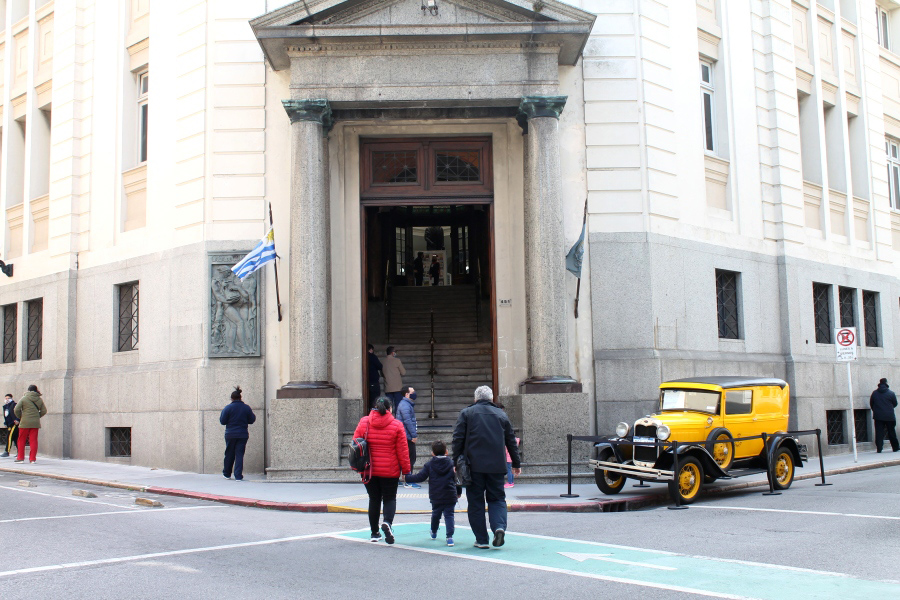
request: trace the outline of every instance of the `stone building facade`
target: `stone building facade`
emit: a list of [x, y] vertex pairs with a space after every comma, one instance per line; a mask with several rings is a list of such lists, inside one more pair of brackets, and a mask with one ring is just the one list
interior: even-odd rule
[[[20, 395], [31, 382], [41, 387], [49, 408], [41, 448], [51, 455], [217, 473], [223, 446], [218, 414], [236, 384], [259, 416], [248, 447], [247, 468], [280, 480], [340, 478], [342, 439], [365, 407], [366, 343], [396, 344], [402, 360], [415, 363], [420, 339], [400, 332], [401, 300], [415, 289], [411, 259], [420, 248], [445, 262], [440, 286], [423, 288], [420, 300], [456, 290], [474, 310], [440, 309], [437, 328], [461, 310], [475, 332], [448, 331], [439, 371], [448, 391], [492, 383], [520, 431], [532, 472], [556, 472], [564, 455], [564, 434], [603, 430], [651, 411], [660, 380], [714, 374], [780, 376], [792, 385], [794, 424], [831, 430], [830, 452], [845, 452], [850, 427], [871, 437], [866, 398], [879, 377], [898, 374], [900, 219], [900, 114], [900, 6], [892, 0], [699, 0], [688, 8], [671, 0], [549, 0], [183, 1], [7, 0], [3, 5], [0, 39], [0, 203], [4, 212], [0, 249], [15, 274], [0, 279], [4, 342], [0, 392]], [[271, 264], [241, 283], [227, 269], [268, 231], [270, 205], [279, 257], [279, 297]], [[860, 360], [854, 368], [855, 413], [849, 413], [844, 370], [834, 363], [833, 326], [853, 324], [861, 331]], [[587, 248], [580, 286], [565, 270], [565, 255], [580, 234], [587, 201]], [[481, 353], [484, 374], [451, 381], [455, 359]], [[426, 377], [418, 384], [420, 425], [428, 425]], [[446, 245], [422, 241], [429, 228], [452, 233]]]

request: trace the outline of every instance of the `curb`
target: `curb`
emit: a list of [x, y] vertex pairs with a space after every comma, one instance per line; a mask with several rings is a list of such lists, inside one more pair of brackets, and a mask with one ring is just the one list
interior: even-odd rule
[[[19, 469], [0, 467], [0, 472], [38, 477], [144, 493], [187, 498], [240, 506], [276, 510], [315, 513], [366, 513], [368, 509], [316, 502], [304, 503], [290, 503], [221, 495], [169, 488], [131, 484]], [[669, 497], [667, 492], [657, 494], [626, 497], [610, 497], [609, 499], [569, 503], [548, 502], [544, 503], [516, 502], [508, 503], [508, 512], [564, 512], [575, 513], [598, 512], [602, 513], [632, 511], [668, 503]], [[883, 462], [849, 466], [825, 471], [826, 477], [887, 467], [900, 466], [900, 458]], [[706, 489], [703, 493], [713, 495], [747, 489], [768, 487], [767, 481], [737, 483]], [[819, 478], [819, 472], [796, 475], [795, 481]], [[430, 514], [430, 510], [398, 510], [396, 514]]]

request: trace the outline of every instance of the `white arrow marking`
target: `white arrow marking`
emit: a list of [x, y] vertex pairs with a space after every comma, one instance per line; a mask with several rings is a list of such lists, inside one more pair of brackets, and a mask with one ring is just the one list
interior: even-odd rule
[[608, 558], [612, 554], [590, 554], [580, 553], [558, 552], [558, 554], [577, 561], [581, 563], [587, 560], [596, 560], [634, 566], [661, 570], [672, 571], [678, 570], [674, 567], [664, 566], [618, 559]]

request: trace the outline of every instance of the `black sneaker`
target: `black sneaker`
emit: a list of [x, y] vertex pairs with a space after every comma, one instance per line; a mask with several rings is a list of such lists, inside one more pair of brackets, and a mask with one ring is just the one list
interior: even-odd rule
[[384, 537], [387, 544], [394, 544], [394, 537], [391, 525], [390, 523], [385, 522], [381, 524], [381, 529], [384, 534]]
[[493, 546], [496, 547], [500, 547], [504, 545], [505, 539], [505, 531], [502, 529], [498, 529], [494, 531]]
[[489, 549], [490, 547], [487, 543], [483, 543], [475, 542], [474, 546], [475, 548], [484, 549]]
[[373, 542], [377, 542], [381, 539], [382, 535], [378, 532], [374, 532], [371, 534], [370, 541]]

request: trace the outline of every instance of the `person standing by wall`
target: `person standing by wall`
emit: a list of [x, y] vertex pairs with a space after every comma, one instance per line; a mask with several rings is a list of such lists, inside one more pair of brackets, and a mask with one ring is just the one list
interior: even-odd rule
[[413, 262], [413, 269], [415, 284], [415, 286], [423, 286], [424, 270], [424, 264], [423, 257], [424, 253], [420, 251], [417, 255]]
[[438, 261], [437, 256], [433, 255], [431, 264], [429, 270], [429, 274], [432, 281], [431, 286], [438, 286], [439, 284], [441, 272], [441, 266]]
[[25, 445], [30, 447], [29, 460], [31, 464], [35, 463], [38, 449], [38, 435], [40, 427], [40, 419], [48, 413], [37, 386], [32, 384], [28, 386], [27, 391], [14, 409], [14, 413], [19, 421], [19, 430], [17, 458], [14, 462], [20, 463], [24, 462]]
[[371, 465], [371, 479], [364, 484], [369, 498], [368, 515], [371, 531], [370, 541], [377, 542], [381, 537], [378, 525], [383, 506], [384, 519], [381, 527], [386, 543], [394, 544], [392, 522], [396, 512], [396, 497], [400, 474], [409, 474], [411, 469], [404, 427], [391, 413], [392, 404], [390, 398], [382, 397], [377, 400], [373, 410], [361, 419], [353, 435], [354, 438], [366, 438]]
[[480, 386], [474, 392], [475, 403], [461, 410], [454, 429], [452, 441], [453, 461], [455, 466], [460, 455], [466, 455], [470, 464], [472, 483], [466, 488], [468, 521], [475, 536], [475, 548], [489, 549], [484, 510], [486, 498], [490, 525], [494, 535], [493, 546], [498, 547], [504, 545], [507, 522], [507, 508], [505, 498], [504, 482], [506, 471], [504, 448], [509, 452], [512, 464], [512, 471], [516, 476], [521, 473], [520, 459], [513, 428], [505, 412], [493, 403], [493, 392], [489, 386]]
[[374, 407], [374, 404], [380, 395], [380, 379], [383, 367], [381, 362], [377, 357], [373, 344], [367, 344], [368, 368], [368, 411]]
[[402, 377], [407, 373], [402, 363], [396, 356], [396, 352], [393, 346], [386, 347], [386, 357], [384, 361], [382, 370], [385, 382], [385, 394], [391, 399], [393, 407], [396, 407], [403, 395], [402, 389], [403, 385]]
[[226, 445], [223, 471], [223, 475], [226, 479], [230, 479], [233, 471], [235, 480], [239, 481], [243, 480], [243, 462], [245, 451], [249, 438], [248, 426], [256, 421], [256, 417], [251, 408], [242, 401], [242, 389], [238, 386], [231, 394], [231, 403], [224, 407], [220, 415], [220, 423], [225, 426], [225, 439]]
[[14, 413], [16, 403], [13, 398], [12, 394], [6, 393], [3, 410], [4, 423], [7, 429], [7, 438], [4, 451], [0, 453], [0, 457], [9, 457], [11, 448], [15, 447], [18, 437], [18, 426], [19, 422]]
[[881, 378], [876, 390], [870, 395], [870, 406], [872, 411], [875, 428], [875, 441], [877, 453], [881, 453], [886, 432], [894, 453], [900, 451], [896, 429], [896, 421], [894, 410], [898, 404], [895, 393], [889, 387], [886, 378]]
[[[416, 460], [417, 426], [415, 411], [415, 400], [417, 396], [414, 388], [410, 386], [404, 387], [404, 395], [401, 399], [396, 411], [397, 417], [404, 426], [409, 451], [410, 463], [413, 468]], [[414, 482], [408, 482], [404, 481], [404, 487], [417, 488], [422, 487]]]

